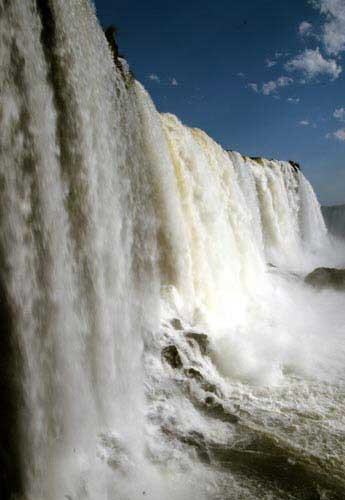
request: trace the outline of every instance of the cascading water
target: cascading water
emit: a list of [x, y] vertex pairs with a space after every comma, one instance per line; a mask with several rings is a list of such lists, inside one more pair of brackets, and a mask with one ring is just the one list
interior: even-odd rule
[[[125, 72], [117, 71], [89, 0], [0, 0], [0, 226], [1, 230], [0, 259], [1, 332], [4, 337], [0, 368], [3, 381], [0, 389], [5, 408], [1, 422], [1, 492], [5, 500], [109, 499], [134, 500], [146, 496], [153, 499], [232, 498], [310, 498], [300, 484], [302, 475], [314, 495], [317, 486], [327, 498], [336, 498], [342, 487], [340, 426], [330, 424], [316, 441], [309, 415], [331, 415], [333, 400], [341, 407], [343, 351], [340, 337], [343, 320], [340, 293], [316, 294], [287, 270], [303, 274], [328, 255], [328, 237], [318, 203], [307, 179], [290, 163], [249, 158], [224, 150], [200, 130], [186, 128], [172, 115], [159, 115], [144, 89]], [[293, 485], [268, 477], [267, 459], [279, 478], [283, 467], [280, 456], [286, 457]], [[332, 333], [324, 350], [325, 324], [319, 318], [328, 318]], [[313, 406], [312, 397], [323, 399], [319, 407]], [[326, 384], [331, 384], [333, 399], [329, 398]], [[288, 391], [300, 391], [296, 401]], [[326, 461], [331, 449], [334, 462]]]
[[[117, 459], [118, 447], [132, 448], [140, 457], [141, 410], [143, 395], [141, 359], [144, 333], [156, 321], [155, 278], [155, 240], [153, 236], [151, 198], [140, 122], [136, 119], [135, 94], [126, 91], [125, 84], [114, 70], [105, 39], [88, 2], [23, 2], [19, 1], [1, 4], [1, 179], [2, 278], [15, 319], [14, 331], [23, 353], [23, 396], [25, 403], [23, 437], [23, 466], [28, 497], [36, 500], [61, 497], [65, 492], [73, 498], [100, 498], [109, 493], [106, 469], [99, 462]], [[98, 451], [101, 441], [105, 450]]]

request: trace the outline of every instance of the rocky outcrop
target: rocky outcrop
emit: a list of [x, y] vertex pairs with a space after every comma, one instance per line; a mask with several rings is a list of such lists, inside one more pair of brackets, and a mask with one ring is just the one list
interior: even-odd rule
[[162, 350], [162, 356], [163, 358], [172, 368], [177, 369], [182, 367], [182, 361], [178, 350], [176, 346], [174, 345], [169, 345]]
[[300, 164], [292, 160], [289, 160], [290, 165], [291, 165], [296, 172], [299, 172], [297, 171], [301, 170]]
[[173, 318], [170, 322], [171, 326], [176, 330], [183, 330], [183, 326], [181, 320], [177, 318]]
[[209, 342], [208, 338], [206, 334], [192, 331], [187, 331], [186, 333], [185, 331], [185, 336], [190, 344], [193, 345], [195, 344], [198, 345], [200, 350], [201, 354], [206, 355], [208, 351], [209, 347]]
[[264, 165], [264, 159], [261, 157], [250, 157], [250, 161], [251, 160], [261, 165]]
[[306, 276], [305, 281], [308, 284], [318, 288], [333, 288], [339, 290], [345, 290], [345, 269], [324, 268], [322, 267], [316, 269], [312, 272]]
[[8, 295], [4, 284], [0, 278], [0, 331], [1, 339], [0, 362], [0, 399], [1, 403], [0, 422], [0, 500], [10, 500], [16, 498], [22, 498], [23, 492], [23, 479], [20, 443], [22, 430], [20, 423], [20, 417], [22, 413], [23, 405], [23, 396], [20, 381], [22, 373], [22, 367], [20, 350], [14, 334], [14, 324], [15, 312]]

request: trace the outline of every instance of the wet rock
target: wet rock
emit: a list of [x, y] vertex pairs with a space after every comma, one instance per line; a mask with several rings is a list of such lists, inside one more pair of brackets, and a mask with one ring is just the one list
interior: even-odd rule
[[172, 367], [176, 369], [181, 368], [183, 364], [182, 363], [180, 355], [175, 345], [169, 345], [162, 350], [162, 356], [165, 361]]
[[260, 431], [252, 431], [253, 436], [248, 435], [246, 439], [241, 439], [234, 443], [209, 443], [207, 447], [212, 462], [218, 463], [222, 467], [228, 469], [234, 474], [244, 475], [250, 478], [257, 478], [266, 488], [270, 488], [281, 493], [285, 492], [285, 496], [280, 498], [292, 498], [302, 500], [319, 500], [323, 499], [336, 500], [344, 500], [344, 482], [341, 476], [331, 475], [320, 459], [311, 455], [307, 456], [300, 454], [286, 443], [266, 433], [259, 435]]
[[210, 463], [210, 459], [207, 448], [207, 444], [205, 438], [203, 434], [197, 431], [191, 431], [186, 434], [174, 433], [166, 429], [162, 429], [164, 433], [172, 437], [172, 436], [177, 439], [181, 442], [189, 446], [195, 450], [201, 462], [209, 464]]
[[289, 160], [290, 165], [291, 165], [296, 172], [299, 172], [297, 171], [301, 170], [300, 164], [292, 160]]
[[199, 370], [198, 370], [194, 368], [188, 368], [184, 372], [187, 377], [195, 380], [200, 383], [201, 387], [205, 392], [209, 392], [214, 394], [220, 397], [222, 397], [222, 393], [221, 392], [216, 385], [211, 383], [206, 380]]
[[173, 318], [170, 322], [171, 326], [176, 330], [183, 330], [183, 326], [181, 320], [177, 318]]
[[205, 381], [202, 386], [205, 392], [209, 392], [215, 394], [220, 397], [222, 397], [223, 396], [220, 390], [219, 389], [216, 385]]
[[201, 432], [195, 431], [191, 431], [186, 433], [182, 433], [174, 429], [169, 428], [166, 426], [162, 426], [162, 432], [170, 439], [176, 439], [185, 444], [189, 446], [195, 450], [201, 462], [210, 464], [210, 460], [207, 448], [207, 444], [204, 436]]
[[201, 373], [197, 370], [193, 368], [189, 368], [185, 370], [185, 374], [188, 378], [192, 378], [200, 382], [202, 382], [204, 379]]
[[1, 403], [0, 422], [0, 500], [11, 500], [15, 498], [21, 498], [24, 493], [24, 477], [21, 441], [23, 430], [21, 425], [24, 405], [23, 392], [21, 382], [23, 375], [23, 361], [19, 343], [16, 335], [15, 324], [16, 317], [14, 305], [6, 288], [5, 280], [0, 274], [0, 333], [1, 339], [0, 362], [0, 399]]
[[318, 288], [333, 288], [339, 290], [345, 290], [345, 269], [324, 268], [322, 267], [316, 269], [311, 273], [306, 276], [305, 281], [306, 283]]
[[205, 355], [208, 352], [209, 344], [208, 336], [206, 334], [197, 332], [190, 331], [186, 331], [188, 332], [185, 332], [185, 337], [189, 340], [195, 341], [198, 345], [200, 349], [201, 354]]
[[213, 396], [209, 396], [205, 398], [205, 404], [207, 409], [207, 413], [214, 418], [218, 419], [225, 422], [233, 424], [238, 423], [239, 419], [237, 416], [231, 413]]
[[250, 157], [251, 160], [263, 166], [264, 164], [264, 159], [261, 157]]
[[206, 442], [204, 436], [200, 432], [192, 431], [186, 435], [180, 437], [180, 441], [194, 448], [201, 462], [210, 464], [210, 458], [208, 453], [207, 448]]

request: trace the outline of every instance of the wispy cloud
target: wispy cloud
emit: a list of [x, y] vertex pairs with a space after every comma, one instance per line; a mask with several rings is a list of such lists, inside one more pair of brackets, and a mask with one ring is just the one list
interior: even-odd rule
[[248, 83], [247, 87], [254, 91], [256, 93], [260, 92], [259, 91], [258, 84], [256, 83]]
[[314, 49], [316, 50], [308, 49], [293, 58], [285, 64], [285, 69], [291, 72], [300, 71], [307, 80], [311, 80], [322, 75], [327, 75], [333, 80], [338, 78], [342, 71], [342, 67], [333, 59], [325, 59], [318, 48]]
[[276, 99], [279, 88], [285, 87], [292, 84], [294, 80], [291, 78], [286, 76], [282, 76], [278, 78], [278, 79], [263, 83], [260, 88], [257, 83], [250, 83], [246, 86], [256, 93], [260, 93], [267, 96], [272, 94]]
[[319, 9], [322, 14], [326, 16], [326, 21], [322, 29], [322, 39], [326, 52], [331, 55], [337, 55], [341, 52], [345, 51], [345, 5], [344, 0], [314, 0], [313, 3], [315, 7]]
[[276, 60], [272, 60], [268, 58], [267, 58], [265, 62], [266, 62], [266, 66], [269, 68], [273, 67], [277, 65], [277, 61]]
[[336, 109], [333, 114], [333, 116], [334, 118], [344, 122], [345, 120], [345, 108], [341, 107], [341, 108]]
[[279, 88], [288, 86], [292, 84], [293, 83], [293, 79], [289, 77], [285, 76], [281, 76], [276, 80], [272, 80], [268, 82], [264, 83], [263, 83], [261, 91], [263, 95], [269, 95], [273, 94], [277, 92]]
[[171, 86], [178, 86], [179, 84], [177, 80], [175, 79], [177, 78], [172, 78], [170, 81]]
[[309, 120], [301, 120], [299, 123], [300, 126], [310, 126], [310, 124]]
[[156, 74], [150, 74], [148, 77], [148, 79], [155, 82], [160, 83], [160, 79], [158, 75]]
[[277, 84], [274, 80], [270, 81], [265, 83], [263, 83], [261, 92], [265, 95], [269, 95], [276, 92], [277, 90]]
[[245, 78], [245, 74], [242, 72], [238, 72], [237, 75], [239, 78]]
[[287, 102], [291, 103], [292, 104], [298, 104], [300, 102], [300, 98], [289, 97], [288, 99], [287, 97]]
[[307, 21], [302, 21], [304, 22], [301, 22], [298, 28], [299, 35], [303, 37], [308, 36], [312, 34], [312, 24]]
[[336, 139], [343, 142], [345, 141], [345, 129], [340, 129], [333, 133], [333, 134]]

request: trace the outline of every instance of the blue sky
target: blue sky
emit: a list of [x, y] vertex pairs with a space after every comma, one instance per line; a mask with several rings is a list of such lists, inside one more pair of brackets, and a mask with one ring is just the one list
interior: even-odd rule
[[248, 155], [299, 161], [323, 204], [345, 203], [345, 0], [226, 0], [210, 1], [198, 0], [166, 2], [155, 0], [95, 0], [96, 10], [102, 25], [116, 24], [120, 31], [118, 38], [120, 49], [130, 64], [137, 78], [148, 89], [159, 111], [175, 113], [185, 124], [203, 129], [226, 149], [233, 149]]

